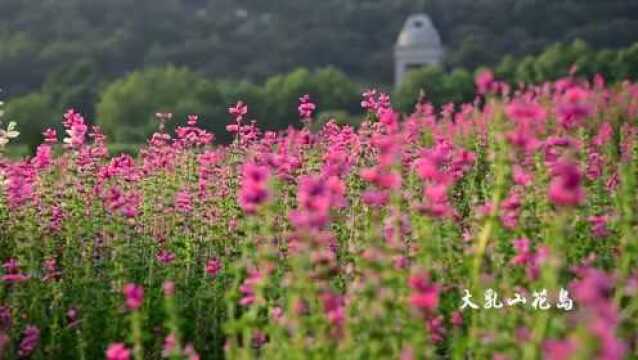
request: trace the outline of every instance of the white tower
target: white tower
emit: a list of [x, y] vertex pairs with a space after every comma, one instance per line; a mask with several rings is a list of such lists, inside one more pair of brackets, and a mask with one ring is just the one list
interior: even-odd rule
[[438, 31], [434, 27], [428, 15], [424, 14], [416, 14], [409, 17], [406, 21], [395, 46], [395, 86], [399, 85], [403, 79], [406, 72], [412, 69], [427, 65], [437, 65], [441, 63], [444, 55], [444, 51]]

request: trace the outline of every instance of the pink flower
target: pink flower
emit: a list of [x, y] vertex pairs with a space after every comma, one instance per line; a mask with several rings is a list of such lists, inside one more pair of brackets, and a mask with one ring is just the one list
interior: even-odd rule
[[237, 123], [240, 123], [245, 115], [248, 113], [248, 106], [241, 101], [238, 101], [236, 104], [228, 109], [230, 115], [232, 115]]
[[2, 266], [3, 268], [6, 273], [12, 274], [16, 273], [20, 271], [20, 264], [16, 259], [12, 258], [9, 258]]
[[382, 92], [380, 94], [377, 90], [373, 89], [371, 90], [367, 90], [362, 94], [363, 98], [361, 102], [361, 107], [368, 111], [376, 114], [380, 114], [391, 107], [391, 103], [389, 95]]
[[614, 130], [609, 122], [605, 120], [600, 126], [596, 135], [592, 141], [592, 145], [599, 148], [608, 143], [612, 139]]
[[115, 186], [110, 188], [101, 195], [107, 209], [112, 213], [118, 213], [127, 218], [133, 218], [138, 216], [140, 212], [140, 208], [142, 200], [141, 194], [135, 191], [124, 192]]
[[165, 128], [165, 124], [172, 119], [173, 115], [172, 113], [168, 112], [158, 112], [154, 115], [160, 124], [159, 129], [161, 130], [159, 131], [164, 131]]
[[587, 178], [593, 181], [599, 178], [603, 175], [603, 169], [604, 163], [602, 155], [596, 151], [590, 151], [588, 158], [588, 163], [586, 173]]
[[174, 296], [175, 292], [175, 283], [172, 281], [165, 281], [162, 285], [162, 289], [165, 297], [170, 297]]
[[64, 116], [64, 127], [66, 128], [66, 132], [68, 136], [63, 140], [67, 147], [74, 149], [78, 149], [84, 145], [85, 140], [88, 128], [83, 117], [70, 108]]
[[387, 243], [392, 247], [398, 248], [402, 245], [402, 241], [411, 231], [411, 226], [409, 217], [396, 211], [384, 221], [384, 225], [383, 230], [384, 237]]
[[308, 119], [312, 117], [312, 115], [316, 108], [316, 106], [312, 101], [309, 95], [305, 94], [303, 97], [299, 98], [299, 104], [298, 108], [299, 116], [303, 119]]
[[411, 276], [408, 281], [409, 285], [412, 290], [411, 294], [409, 298], [409, 303], [413, 306], [422, 311], [428, 313], [434, 310], [438, 307], [439, 299], [439, 286], [436, 284], [431, 282], [427, 274], [417, 274]]
[[253, 332], [251, 342], [252, 347], [258, 349], [262, 347], [267, 342], [267, 338], [266, 334], [259, 330], [253, 330]]
[[62, 223], [65, 217], [65, 213], [61, 207], [56, 205], [57, 206], [53, 206], [51, 210], [51, 214], [49, 222], [49, 230], [53, 233], [58, 232], [60, 231], [62, 227]]
[[415, 353], [413, 347], [408, 345], [406, 346], [404, 346], [400, 354], [399, 360], [412, 360], [416, 359]]
[[455, 311], [451, 314], [450, 319], [450, 323], [455, 327], [460, 327], [462, 326], [464, 322], [462, 313], [459, 311]]
[[213, 258], [208, 261], [205, 268], [206, 273], [208, 273], [211, 277], [215, 278], [220, 271], [222, 267], [222, 265], [221, 261], [217, 258]]
[[444, 340], [445, 331], [444, 322], [443, 316], [439, 315], [439, 316], [430, 317], [426, 321], [427, 326], [430, 337], [433, 343], [437, 344]]
[[515, 191], [511, 191], [508, 197], [502, 201], [501, 206], [502, 213], [500, 217], [501, 221], [506, 229], [512, 230], [517, 227], [520, 213], [520, 209], [522, 204], [519, 194]]
[[248, 277], [244, 281], [240, 287], [240, 291], [243, 297], [240, 300], [240, 304], [244, 306], [250, 306], [256, 299], [255, 288], [261, 281], [263, 276], [262, 273], [256, 270], [254, 270], [249, 272]]
[[400, 189], [402, 180], [399, 172], [392, 170], [385, 170], [378, 167], [371, 168], [365, 168], [360, 171], [360, 175], [363, 180], [372, 183], [379, 188], [384, 189], [391, 190], [395, 190]]
[[175, 254], [167, 250], [162, 250], [156, 255], [156, 259], [161, 263], [164, 264], [168, 264], [172, 263], [175, 259], [176, 258]]
[[242, 174], [241, 187], [239, 191], [238, 198], [240, 206], [246, 213], [251, 214], [255, 213], [258, 207], [268, 201], [270, 194], [268, 190], [268, 183], [270, 176], [270, 171], [267, 167], [258, 165], [249, 161], [242, 167]]
[[276, 322], [278, 322], [283, 319], [284, 313], [283, 309], [279, 306], [276, 306], [272, 308], [270, 312], [270, 318]]
[[176, 193], [175, 200], [175, 209], [179, 212], [183, 214], [189, 213], [193, 211], [193, 207], [192, 200], [190, 193], [185, 189], [184, 189]]
[[47, 282], [54, 281], [58, 280], [60, 278], [61, 274], [57, 267], [57, 263], [56, 259], [52, 258], [45, 260], [44, 264], [44, 268], [45, 274], [43, 278], [43, 281]]
[[130, 360], [130, 350], [122, 343], [113, 343], [108, 346], [106, 353], [106, 360]]
[[297, 202], [298, 208], [289, 213], [289, 218], [295, 227], [300, 228], [321, 228], [327, 224], [329, 220], [330, 210], [334, 207], [340, 207], [343, 203], [343, 194], [345, 190], [345, 186], [341, 180], [334, 176], [326, 179], [322, 176], [305, 176], [300, 179], [297, 194]]
[[229, 124], [225, 126], [226, 131], [227, 131], [231, 133], [235, 133], [239, 132], [239, 127], [241, 127], [237, 124]]
[[506, 133], [506, 137], [508, 142], [522, 151], [528, 154], [532, 153], [536, 150], [542, 146], [542, 142], [536, 138], [534, 134], [528, 126], [520, 125], [513, 130]]
[[548, 340], [543, 343], [543, 347], [545, 358], [549, 360], [561, 360], [570, 359], [575, 353], [577, 349], [576, 345], [571, 341], [567, 340], [563, 341], [555, 340]]
[[26, 281], [30, 278], [29, 275], [20, 272], [20, 265], [18, 261], [12, 258], [11, 258], [2, 265], [3, 269], [4, 267], [5, 274], [0, 277], [1, 281], [9, 283], [20, 283]]
[[571, 285], [571, 289], [574, 295], [575, 300], [579, 305], [580, 311], [584, 316], [589, 332], [597, 338], [599, 346], [596, 358], [613, 360], [618, 359], [623, 359], [627, 348], [626, 344], [616, 336], [616, 331], [620, 324], [620, 316], [618, 307], [613, 300], [613, 279], [605, 273], [599, 270], [586, 265], [582, 268], [576, 271], [580, 279], [575, 280]]
[[11, 309], [8, 307], [3, 305], [1, 306], [0, 307], [0, 333], [7, 332], [8, 332], [12, 325], [12, 320]]
[[445, 179], [445, 175], [439, 169], [439, 164], [428, 157], [425, 157], [420, 159], [415, 163], [416, 167], [416, 171], [419, 176], [422, 180], [429, 181], [441, 181]]
[[324, 292], [321, 296], [321, 300], [323, 304], [323, 309], [325, 313], [328, 320], [333, 327], [333, 335], [338, 336], [341, 334], [343, 326], [345, 322], [345, 305], [343, 296], [335, 294], [331, 292]]
[[124, 286], [123, 291], [125, 296], [126, 304], [129, 310], [134, 311], [138, 310], [141, 306], [143, 302], [144, 296], [144, 291], [143, 287], [133, 283], [129, 283]]
[[538, 103], [517, 99], [508, 104], [505, 111], [508, 117], [521, 125], [532, 126], [532, 127], [537, 126], [545, 120], [547, 113]]
[[389, 110], [391, 107], [391, 101], [390, 96], [386, 93], [382, 92], [379, 94], [378, 101], [378, 107], [379, 105], [378, 111]]
[[487, 69], [480, 72], [475, 78], [475, 84], [477, 88], [479, 94], [486, 94], [493, 89], [493, 84], [494, 86], [495, 80], [494, 75], [491, 70]]
[[588, 91], [579, 87], [572, 87], [566, 91], [559, 101], [556, 110], [559, 123], [566, 129], [571, 129], [579, 125], [586, 118], [592, 114], [592, 106], [588, 103], [590, 96]]
[[66, 314], [66, 320], [69, 328], [73, 328], [77, 326], [78, 324], [78, 317], [79, 313], [76, 307], [70, 307]]
[[513, 241], [514, 245], [514, 249], [516, 250], [516, 256], [510, 261], [514, 264], [519, 265], [525, 265], [531, 262], [533, 258], [533, 254], [530, 248], [530, 240], [524, 237]]
[[454, 217], [456, 213], [449, 202], [448, 195], [448, 186], [442, 183], [430, 186], [427, 186], [424, 191], [424, 197], [425, 201], [420, 210], [425, 213], [433, 217], [441, 219]]
[[555, 164], [552, 168], [552, 179], [549, 188], [549, 198], [551, 202], [558, 206], [576, 206], [580, 204], [584, 201], [584, 191], [582, 187], [582, 175], [577, 165], [570, 162], [562, 161]]
[[180, 148], [187, 148], [193, 146], [201, 146], [210, 144], [214, 141], [215, 135], [197, 126], [198, 116], [196, 115], [188, 115], [187, 127], [179, 127], [175, 130], [178, 140], [173, 144]]
[[511, 259], [511, 263], [515, 265], [525, 266], [527, 275], [530, 280], [535, 280], [539, 277], [540, 266], [546, 259], [549, 253], [549, 249], [546, 246], [540, 245], [535, 252], [531, 250], [531, 243], [529, 239], [525, 237], [513, 241], [513, 246], [517, 254]]
[[593, 307], [597, 307], [606, 303], [612, 292], [613, 279], [606, 273], [597, 269], [589, 267], [586, 267], [578, 271], [580, 279], [574, 281], [570, 286], [576, 300], [581, 304]]
[[376, 99], [377, 91], [374, 89], [370, 90], [366, 90], [363, 94], [362, 93], [363, 99], [361, 102], [361, 107], [366, 110], [371, 111], [376, 111], [378, 107], [378, 104]]
[[599, 216], [589, 216], [588, 220], [591, 226], [591, 231], [593, 235], [597, 238], [604, 238], [609, 235], [609, 231], [607, 228], [607, 216], [603, 215]]
[[521, 166], [517, 165], [515, 165], [512, 170], [513, 179], [515, 184], [527, 187], [528, 186], [532, 183], [533, 178], [532, 174], [529, 173], [524, 170]]
[[581, 145], [579, 141], [567, 136], [561, 137], [555, 136], [551, 136], [546, 139], [543, 145], [544, 151], [545, 163], [549, 166], [551, 166], [559, 160], [560, 160], [563, 154], [571, 150], [579, 150]]
[[389, 196], [388, 192], [384, 191], [378, 191], [371, 190], [365, 191], [362, 195], [362, 201], [366, 204], [373, 207], [379, 207], [383, 206], [387, 204], [389, 200]]
[[7, 274], [0, 277], [1, 280], [8, 283], [21, 283], [27, 281], [30, 277], [27, 275], [19, 273], [20, 274]]
[[34, 167], [30, 164], [26, 162], [16, 162], [8, 166], [5, 171], [6, 176], [4, 185], [8, 204], [11, 209], [17, 208], [33, 200], [35, 195], [35, 189], [36, 173]]
[[43, 133], [44, 138], [44, 142], [48, 144], [53, 144], [57, 143], [57, 134], [55, 129], [47, 128]]
[[53, 153], [50, 145], [46, 144], [43, 144], [38, 146], [36, 150], [36, 154], [32, 160], [31, 160], [34, 167], [38, 170], [43, 170], [49, 167], [53, 162]]
[[187, 344], [184, 349], [183, 354], [188, 360], [200, 360], [200, 356], [199, 355], [192, 344]]
[[385, 125], [388, 130], [392, 132], [396, 131], [398, 129], [399, 119], [399, 114], [391, 109], [387, 108], [389, 109], [383, 110], [378, 111], [379, 118], [379, 122], [384, 125]]
[[178, 346], [177, 340], [177, 336], [173, 333], [170, 333], [169, 335], [165, 337], [162, 350], [162, 357], [168, 358], [173, 356], [175, 355], [179, 355], [180, 350]]

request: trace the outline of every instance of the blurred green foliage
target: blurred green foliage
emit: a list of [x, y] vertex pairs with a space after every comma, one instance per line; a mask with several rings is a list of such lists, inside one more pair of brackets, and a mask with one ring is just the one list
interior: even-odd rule
[[62, 117], [61, 109], [56, 109], [51, 100], [50, 96], [41, 92], [37, 92], [24, 96], [11, 99], [7, 104], [5, 110], [6, 119], [16, 122], [20, 135], [14, 142], [25, 145], [32, 154], [43, 139], [42, 131], [47, 128], [56, 128], [59, 124]]
[[154, 68], [142, 71], [137, 71], [124, 78], [118, 80], [106, 87], [100, 98], [97, 108], [97, 115], [98, 123], [108, 137], [117, 142], [139, 143], [144, 142], [157, 127], [154, 115], [158, 112], [168, 112], [173, 113], [173, 120], [169, 127], [173, 128], [178, 122], [182, 122], [190, 114], [198, 114], [207, 120], [202, 121], [202, 125], [220, 134], [224, 126], [224, 101], [221, 93], [214, 84], [185, 68], [178, 68], [170, 66], [165, 68]]
[[[89, 64], [95, 75], [91, 81], [105, 83], [144, 67], [185, 66], [210, 78], [262, 81], [273, 75], [290, 71], [297, 66], [313, 69], [333, 65], [355, 79], [388, 85], [392, 82], [392, 48], [407, 16], [418, 11], [429, 14], [440, 33], [448, 53], [447, 67], [474, 69], [479, 66], [495, 66], [503, 56], [510, 54], [517, 57], [535, 53], [556, 42], [570, 42], [580, 37], [596, 49], [626, 47], [638, 40], [638, 3], [633, 0], [375, 0], [278, 0], [274, 2], [247, 0], [119, 0], [97, 1], [75, 0], [3, 0], [0, 15], [0, 79], [10, 96], [20, 96], [39, 88], [49, 79], [60, 79], [60, 72], [72, 75], [74, 67]], [[82, 98], [90, 98], [92, 90], [87, 88]]]
[[[364, 86], [333, 66], [312, 70], [300, 68], [288, 73], [272, 76], [261, 83], [213, 79], [185, 67], [167, 66], [139, 70], [108, 83], [101, 83], [94, 73], [97, 68], [93, 63], [86, 62], [56, 73], [39, 91], [24, 96], [11, 98], [7, 103], [7, 119], [18, 121], [18, 129], [22, 134], [20, 141], [33, 149], [41, 139], [41, 132], [47, 127], [58, 127], [62, 112], [67, 108], [74, 107], [101, 126], [112, 142], [142, 143], [158, 127], [153, 115], [158, 112], [170, 112], [174, 114], [170, 128], [183, 124], [188, 114], [199, 114], [201, 126], [214, 132], [218, 142], [224, 143], [231, 139], [224, 126], [229, 122], [227, 108], [240, 99], [249, 105], [249, 120], [255, 119], [262, 129], [279, 129], [300, 125], [297, 110], [298, 97], [308, 93], [318, 105], [318, 113], [336, 113], [353, 124], [362, 111], [357, 104]], [[576, 75], [590, 78], [599, 72], [610, 82], [638, 78], [638, 44], [619, 50], [595, 50], [580, 39], [568, 44], [554, 44], [535, 56], [515, 57], [506, 55], [494, 69], [496, 77], [515, 86], [520, 83], [536, 83], [566, 77], [575, 65]], [[393, 105], [403, 112], [411, 112], [421, 93], [437, 107], [452, 102], [458, 103], [472, 101], [474, 97], [474, 76], [476, 72], [461, 68], [448, 69], [444, 66], [432, 66], [412, 70], [393, 94]], [[91, 110], [93, 101], [97, 104], [94, 116]]]
[[[535, 56], [526, 56], [518, 59], [512, 56], [505, 56], [494, 69], [495, 76], [499, 79], [505, 81], [514, 86], [521, 83], [530, 84], [536, 84], [541, 82], [555, 80], [569, 75], [573, 67], [575, 71], [575, 75], [590, 79], [597, 74], [603, 75], [607, 81], [612, 82], [638, 78], [638, 43], [624, 49], [616, 50], [595, 50], [581, 40], [576, 40], [569, 44], [554, 44]], [[463, 69], [458, 68], [451, 71], [446, 71], [442, 68], [433, 66], [413, 70], [407, 75], [405, 80], [395, 92], [394, 97], [394, 104], [405, 113], [412, 110], [422, 90], [428, 100], [438, 106], [451, 102], [465, 102], [472, 101], [474, 94], [474, 76], [477, 71], [473, 74]]]
[[[135, 143], [143, 142], [158, 127], [154, 117], [157, 112], [173, 112], [173, 120], [168, 128], [173, 128], [184, 121], [188, 114], [196, 114], [200, 116], [200, 126], [214, 132], [221, 142], [231, 140], [225, 129], [225, 125], [230, 122], [227, 107], [240, 99], [249, 104], [249, 120], [256, 119], [262, 129], [281, 129], [291, 125], [299, 125], [296, 105], [300, 96], [307, 93], [326, 110], [345, 110], [356, 111], [352, 105], [357, 103], [360, 88], [342, 73], [333, 68], [327, 68], [312, 72], [306, 69], [299, 69], [289, 74], [269, 78], [262, 87], [245, 82], [238, 84], [210, 81], [187, 69], [169, 66], [164, 68], [155, 68], [135, 72], [110, 84], [101, 95], [97, 108], [97, 122], [111, 139], [118, 142]], [[265, 119], [269, 122], [259, 121]]]

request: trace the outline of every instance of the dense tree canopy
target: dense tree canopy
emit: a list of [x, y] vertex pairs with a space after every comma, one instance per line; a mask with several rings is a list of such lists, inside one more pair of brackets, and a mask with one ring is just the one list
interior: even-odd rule
[[[188, 114], [199, 114], [202, 120], [201, 125], [215, 133], [220, 143], [232, 139], [225, 129], [228, 118], [227, 107], [240, 99], [250, 105], [249, 118], [257, 120], [262, 129], [281, 129], [291, 125], [300, 125], [296, 107], [300, 95], [308, 93], [319, 106], [314, 128], [334, 117], [338, 122], [355, 124], [362, 115], [358, 100], [365, 85], [350, 78], [334, 67], [316, 69], [298, 68], [291, 72], [273, 76], [261, 82], [222, 80], [206, 77], [185, 67], [151, 67], [133, 72], [104, 85], [96, 85], [96, 78], [85, 75], [92, 64], [84, 64], [55, 74], [40, 90], [27, 95], [11, 98], [7, 105], [7, 116], [16, 121], [23, 134], [19, 140], [32, 148], [41, 138], [40, 131], [59, 122], [59, 114], [72, 105], [76, 95], [85, 91], [96, 97], [97, 115], [88, 119], [102, 127], [113, 141], [121, 143], [136, 143], [146, 138], [158, 125], [154, 118], [155, 112], [170, 112], [175, 115], [170, 127], [183, 123]], [[600, 73], [609, 83], [638, 78], [638, 44], [618, 50], [595, 50], [580, 40], [568, 44], [553, 44], [536, 56], [516, 57], [506, 55], [494, 69], [496, 77], [515, 86], [520, 83], [536, 83], [560, 78], [572, 74], [589, 79]], [[474, 72], [463, 68], [447, 69], [440, 66], [418, 68], [407, 74], [403, 83], [393, 93], [393, 106], [404, 112], [411, 112], [418, 98], [423, 96], [437, 107], [452, 102], [458, 103], [472, 101], [474, 97]], [[91, 103], [79, 101], [74, 107], [88, 115]]]
[[325, 113], [356, 114], [357, 95], [365, 87], [392, 87], [392, 47], [406, 17], [413, 12], [428, 12], [441, 34], [446, 50], [445, 64], [438, 68], [417, 69], [394, 95], [395, 104], [403, 111], [409, 111], [422, 90], [433, 103], [472, 100], [473, 72], [482, 65], [494, 68], [498, 77], [514, 84], [520, 81], [535, 82], [563, 77], [574, 63], [579, 67], [579, 75], [590, 76], [599, 71], [612, 80], [638, 77], [638, 46], [629, 47], [638, 40], [638, 2], [631, 0], [327, 0], [119, 0], [97, 1], [75, 0], [2, 0], [0, 15], [0, 86], [12, 117], [28, 124], [26, 131], [36, 140], [43, 125], [51, 122], [51, 115], [72, 107], [101, 124], [116, 141], [138, 141], [148, 134], [152, 114], [163, 109], [172, 110], [181, 121], [186, 113], [198, 113], [210, 121], [206, 125], [222, 137], [227, 107], [240, 98], [250, 104], [252, 116], [265, 128], [283, 128], [297, 121], [295, 103], [299, 95], [310, 92]]
[[249, 104], [249, 118], [258, 120], [262, 129], [281, 129], [291, 125], [299, 124], [296, 106], [300, 95], [308, 94], [321, 105], [322, 111], [341, 110], [356, 112], [360, 88], [341, 72], [332, 68], [325, 68], [314, 71], [300, 68], [288, 74], [273, 76], [260, 87], [247, 82], [234, 83], [208, 80], [187, 69], [168, 66], [137, 71], [110, 84], [102, 93], [97, 108], [97, 122], [111, 139], [119, 142], [130, 143], [142, 142], [156, 129], [158, 124], [154, 119], [156, 112], [169, 112], [174, 114], [170, 128], [183, 123], [188, 114], [198, 114], [201, 118], [201, 126], [214, 132], [221, 142], [231, 139], [224, 126], [229, 122], [227, 106], [240, 99]]
[[[355, 79], [376, 84], [389, 84], [392, 79], [392, 46], [407, 14], [419, 11], [428, 12], [441, 33], [448, 52], [447, 62], [450, 67], [472, 68], [497, 64], [505, 54], [520, 56], [540, 51], [549, 44], [581, 38], [594, 48], [627, 46], [638, 39], [638, 3], [632, 0], [324, 0], [119, 0], [97, 1], [75, 0], [3, 0], [0, 13], [0, 85], [12, 96], [24, 94], [40, 87], [49, 77], [72, 79], [74, 75], [68, 68], [82, 67], [82, 71], [92, 71], [79, 85], [100, 83], [146, 66], [186, 66], [209, 77], [260, 81], [271, 75], [288, 72], [299, 66], [311, 68], [333, 65]], [[76, 102], [86, 102], [92, 93], [75, 91]], [[62, 103], [72, 99], [53, 99]]]

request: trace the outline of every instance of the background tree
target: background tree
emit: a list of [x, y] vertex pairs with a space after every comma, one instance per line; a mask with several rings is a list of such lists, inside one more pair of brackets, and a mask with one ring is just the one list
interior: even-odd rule
[[405, 18], [413, 12], [427, 12], [440, 32], [447, 50], [449, 68], [462, 67], [472, 71], [478, 66], [496, 66], [503, 56], [509, 54], [517, 58], [536, 53], [556, 42], [568, 43], [581, 38], [594, 49], [627, 47], [638, 40], [638, 3], [633, 0], [595, 0], [585, 1], [563, 0], [368, 0], [274, 0], [269, 2], [250, 0], [115, 0], [92, 2], [81, 0], [3, 0], [0, 15], [0, 78], [9, 98], [40, 90], [52, 73], [91, 63], [97, 70], [91, 82], [102, 84], [146, 67], [184, 66], [213, 79], [262, 81], [277, 74], [286, 73], [300, 66], [310, 69], [333, 66], [360, 83], [388, 86], [393, 81], [392, 49]]
[[173, 112], [174, 123], [168, 125], [173, 128], [177, 122], [183, 122], [188, 114], [199, 114], [202, 118], [201, 125], [220, 133], [223, 128], [226, 120], [224, 116], [223, 97], [215, 84], [186, 69], [169, 66], [165, 68], [157, 68], [135, 72], [125, 78], [114, 82], [106, 88], [100, 98], [97, 108], [98, 123], [109, 137], [115, 141], [137, 143], [145, 141], [150, 134], [158, 127], [154, 119], [157, 112]]
[[49, 96], [41, 93], [35, 93], [21, 97], [13, 98], [5, 106], [6, 118], [16, 122], [20, 135], [16, 140], [17, 143], [26, 145], [31, 153], [34, 153], [36, 148], [43, 140], [42, 131], [47, 128], [56, 128], [60, 131], [60, 127], [61, 111], [54, 107]]

